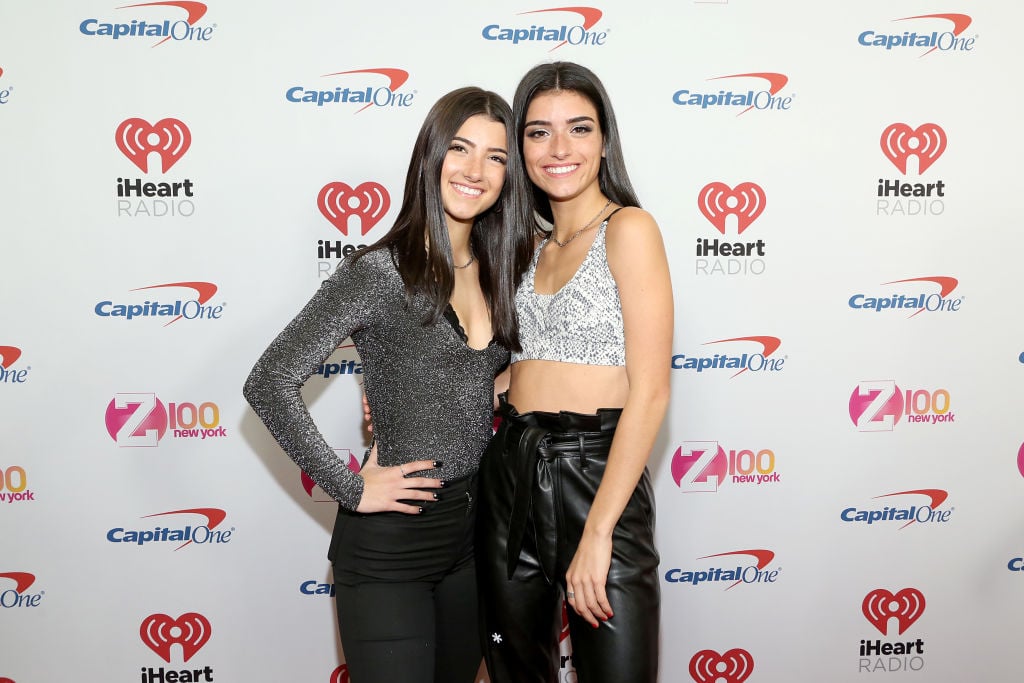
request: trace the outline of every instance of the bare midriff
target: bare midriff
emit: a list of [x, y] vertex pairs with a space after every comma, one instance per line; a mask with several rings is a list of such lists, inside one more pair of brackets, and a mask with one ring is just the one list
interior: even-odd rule
[[523, 360], [512, 364], [508, 401], [521, 413], [536, 411], [554, 412], [565, 411], [590, 414], [601, 408], [622, 408], [628, 395], [629, 386], [625, 367], [588, 365], [546, 360]]

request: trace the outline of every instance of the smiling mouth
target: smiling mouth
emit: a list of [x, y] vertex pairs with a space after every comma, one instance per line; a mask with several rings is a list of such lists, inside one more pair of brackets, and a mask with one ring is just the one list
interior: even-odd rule
[[452, 183], [452, 187], [457, 191], [462, 194], [472, 197], [477, 197], [484, 193], [482, 189], [474, 188], [456, 183]]
[[559, 176], [568, 174], [576, 170], [580, 166], [577, 164], [570, 164], [572, 165], [553, 166], [549, 166], [544, 169], [548, 174]]

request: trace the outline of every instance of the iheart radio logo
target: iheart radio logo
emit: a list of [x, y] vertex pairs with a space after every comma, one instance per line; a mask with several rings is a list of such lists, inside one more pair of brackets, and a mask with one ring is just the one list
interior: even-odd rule
[[923, 174], [945, 151], [947, 140], [944, 130], [935, 123], [925, 123], [912, 130], [906, 123], [893, 123], [882, 132], [880, 143], [884, 155], [906, 176], [907, 170], [907, 160], [912, 153], [918, 158], [918, 174]]
[[183, 661], [186, 662], [207, 643], [211, 635], [211, 624], [203, 615], [196, 613], [185, 613], [176, 620], [165, 614], [153, 614], [144, 619], [140, 627], [140, 635], [143, 642], [166, 662], [171, 663], [171, 646], [177, 644], [181, 646], [183, 654]]
[[764, 210], [766, 203], [765, 191], [757, 184], [750, 182], [739, 183], [734, 189], [721, 182], [712, 182], [701, 189], [698, 195], [698, 206], [701, 212], [722, 235], [726, 234], [726, 221], [729, 215], [735, 215], [737, 222], [737, 233], [741, 235]]
[[901, 636], [922, 614], [925, 608], [925, 599], [921, 591], [914, 588], [905, 588], [899, 591], [895, 595], [887, 590], [879, 588], [872, 591], [866, 595], [862, 604], [862, 610], [865, 617], [883, 636], [887, 634], [888, 620], [896, 616], [899, 630]]
[[754, 662], [752, 657], [748, 651], [738, 648], [734, 648], [722, 654], [712, 650], [703, 650], [695, 654], [691, 659], [689, 665], [689, 672], [694, 681], [701, 683], [741, 683], [747, 679], [753, 671]]
[[331, 675], [329, 683], [350, 683], [350, 679], [347, 665], [343, 664], [334, 670]]
[[7, 369], [21, 356], [22, 352], [19, 348], [11, 346], [0, 345], [0, 367]]
[[191, 134], [189, 128], [180, 120], [173, 118], [165, 118], [152, 125], [140, 118], [130, 118], [122, 122], [116, 130], [115, 139], [118, 149], [144, 173], [148, 173], [148, 158], [150, 153], [155, 152], [159, 154], [163, 173], [167, 172], [185, 153], [191, 145]]
[[359, 216], [361, 220], [361, 234], [366, 235], [383, 217], [390, 207], [390, 195], [382, 184], [370, 181], [362, 183], [354, 188], [343, 182], [330, 182], [320, 190], [317, 200], [318, 207], [324, 217], [344, 235], [348, 236], [348, 223], [351, 216]]

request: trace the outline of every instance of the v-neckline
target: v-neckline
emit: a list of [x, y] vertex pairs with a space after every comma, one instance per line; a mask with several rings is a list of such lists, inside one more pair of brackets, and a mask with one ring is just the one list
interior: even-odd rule
[[462, 324], [459, 316], [453, 305], [449, 301], [444, 312], [444, 316], [458, 337], [466, 348], [477, 353], [487, 351], [496, 341], [493, 335], [489, 343], [484, 348], [477, 348], [470, 345], [468, 340], [468, 336]]

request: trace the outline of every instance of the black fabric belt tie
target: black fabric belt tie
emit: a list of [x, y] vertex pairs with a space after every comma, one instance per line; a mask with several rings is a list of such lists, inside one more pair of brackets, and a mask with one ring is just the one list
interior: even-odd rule
[[602, 459], [608, 451], [622, 409], [599, 409], [596, 414], [583, 414], [564, 411], [557, 413], [536, 411], [519, 415], [502, 394], [499, 412], [502, 416], [506, 447], [515, 454], [515, 489], [510, 517], [507, 547], [507, 575], [511, 579], [517, 565], [532, 510], [538, 557], [546, 577], [553, 582], [557, 556], [556, 499], [555, 482], [551, 465], [557, 458], [578, 457], [580, 469], [587, 470], [589, 452], [599, 454]]

